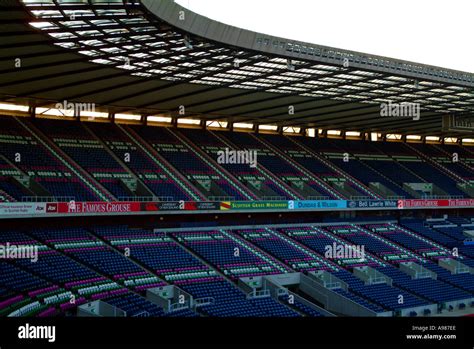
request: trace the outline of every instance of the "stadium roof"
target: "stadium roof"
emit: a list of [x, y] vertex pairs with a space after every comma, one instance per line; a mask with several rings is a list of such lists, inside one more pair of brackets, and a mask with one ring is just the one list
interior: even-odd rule
[[[222, 24], [192, 12], [169, 0], [0, 0], [0, 101], [50, 107], [61, 101], [96, 103], [96, 108], [113, 113], [131, 113], [143, 115], [163, 115], [247, 123], [349, 130], [428, 135], [460, 135], [442, 130], [442, 117], [448, 115], [474, 115], [474, 74], [275, 37]], [[380, 116], [380, 105], [389, 101], [395, 103], [420, 103], [422, 117], [416, 121], [409, 118]], [[178, 115], [179, 106], [185, 106], [186, 115]], [[294, 107], [294, 114], [289, 113], [289, 106]]]

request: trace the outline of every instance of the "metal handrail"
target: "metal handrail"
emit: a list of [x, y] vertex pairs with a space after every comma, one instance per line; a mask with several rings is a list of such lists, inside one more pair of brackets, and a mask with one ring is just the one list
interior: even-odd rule
[[234, 201], [235, 199], [235, 197], [231, 196], [209, 196], [208, 199], [210, 201]]
[[282, 196], [264, 196], [263, 195], [262, 200], [269, 201], [283, 201], [287, 200], [286, 197]]
[[350, 196], [350, 199], [353, 200], [370, 200], [372, 199], [368, 196]]
[[145, 202], [164, 202], [177, 201], [173, 198], [175, 197], [167, 196], [158, 196], [160, 197], [154, 196], [121, 196], [117, 198], [120, 201], [124, 201]]
[[22, 202], [68, 202], [75, 201], [75, 197], [71, 196], [72, 197], [66, 196], [23, 196], [21, 199]]
[[463, 199], [463, 196], [461, 195], [426, 195], [424, 194], [420, 197], [423, 199]]
[[308, 195], [307, 200], [317, 200], [315, 201], [323, 200], [327, 200], [331, 199], [327, 196], [309, 196]]

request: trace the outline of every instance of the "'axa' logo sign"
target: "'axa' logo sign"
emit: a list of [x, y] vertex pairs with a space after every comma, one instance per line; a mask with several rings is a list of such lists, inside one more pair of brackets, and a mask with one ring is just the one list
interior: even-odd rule
[[57, 204], [47, 204], [46, 208], [46, 212], [50, 213], [57, 212], [58, 208]]

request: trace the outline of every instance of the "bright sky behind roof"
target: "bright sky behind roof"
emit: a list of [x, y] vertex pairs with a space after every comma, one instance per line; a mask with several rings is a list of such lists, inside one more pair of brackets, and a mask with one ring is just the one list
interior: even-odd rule
[[181, 5], [209, 18], [228, 24], [247, 29], [280, 37], [400, 59], [474, 73], [474, 0], [326, 0], [175, 0]]

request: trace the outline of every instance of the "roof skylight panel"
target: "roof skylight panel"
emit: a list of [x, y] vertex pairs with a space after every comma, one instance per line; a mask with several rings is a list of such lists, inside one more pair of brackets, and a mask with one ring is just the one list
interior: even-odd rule
[[57, 10], [33, 10], [32, 13], [36, 18], [53, 18], [62, 17], [62, 14]]
[[340, 69], [341, 68], [329, 65], [321, 64], [316, 64], [318, 65], [314, 65], [313, 68], [315, 68], [327, 70], [336, 71]]
[[134, 76], [145, 77], [151, 77], [154, 75], [147, 73], [138, 72], [136, 73], [132, 73], [130, 74]]
[[309, 80], [311, 81], [306, 81], [307, 84], [311, 83], [311, 84], [316, 86], [313, 87], [321, 87], [330, 86], [334, 85], [332, 83], [318, 80]]
[[289, 86], [280, 86], [275, 90], [281, 93], [294, 92], [304, 92], [309, 91], [306, 89], [297, 87]]
[[287, 67], [285, 63], [285, 65], [271, 63], [265, 62], [256, 62], [255, 65], [256, 66], [267, 68], [271, 68], [280, 70], [284, 70], [287, 71]]
[[79, 28], [91, 28], [92, 26], [92, 25], [84, 21], [59, 21], [59, 23], [63, 26], [74, 29]]
[[258, 72], [247, 71], [241, 70], [228, 70], [227, 73], [240, 76], [247, 77], [257, 77], [262, 76], [262, 74]]
[[121, 28], [117, 27], [117, 28], [106, 29], [102, 29], [102, 31], [106, 34], [128, 34], [129, 32], [130, 31], [126, 28]]
[[[152, 57], [152, 56], [146, 53], [130, 53], [129, 56], [132, 57], [140, 59], [148, 58]], [[142, 62], [146, 62], [144, 61], [142, 60]]]
[[109, 8], [105, 9], [95, 8], [97, 15], [104, 16], [112, 16], [127, 15], [127, 11], [124, 9], [113, 9]]
[[213, 85], [217, 86], [222, 84], [219, 83], [210, 81], [202, 80], [194, 80], [190, 81], [191, 83], [207, 85]]
[[22, 0], [23, 3], [27, 6], [48, 5], [53, 5], [53, 0]]
[[155, 67], [154, 69], [150, 69], [146, 71], [149, 73], [155, 74], [157, 75], [161, 75], [168, 74], [169, 72], [163, 69], [159, 69]]
[[54, 23], [50, 22], [31, 22], [29, 23], [32, 27], [44, 30], [49, 29], [57, 29], [60, 27]]
[[235, 81], [235, 79], [225, 79], [209, 76], [208, 77], [204, 77], [202, 78], [203, 80], [214, 81], [222, 83], [234, 83]]
[[92, 62], [96, 63], [109, 65], [115, 63], [107, 59], [102, 59], [102, 58], [100, 59], [95, 59], [90, 62]]
[[364, 90], [364, 88], [362, 87], [351, 85], [344, 85], [339, 87], [352, 90], [361, 91], [359, 90]]
[[88, 20], [92, 25], [97, 26], [104, 26], [113, 25], [117, 24], [117, 22], [111, 19], [90, 19]]
[[200, 68], [206, 71], [212, 72], [216, 72], [220, 71], [220, 69], [216, 67], [208, 66], [206, 67], [205, 67]]
[[130, 27], [130, 31], [131, 30], [135, 32], [150, 32], [157, 31], [156, 27], [150, 26], [146, 26], [148, 27]]
[[102, 46], [106, 44], [102, 41], [97, 39], [93, 39], [91, 40], [81, 40], [78, 42], [82, 45], [87, 46]]
[[83, 36], [89, 36], [102, 35], [100, 31], [96, 30], [85, 30], [83, 31], [78, 31], [74, 32], [78, 35]]
[[319, 80], [325, 81], [339, 83], [345, 83], [346, 81], [342, 79], [338, 79], [331, 77], [321, 77], [321, 79]]
[[126, 70], [135, 70], [139, 68], [131, 64], [122, 64], [124, 65], [119, 65], [115, 67]]
[[361, 80], [365, 78], [357, 75], [340, 74], [336, 74], [338, 75], [334, 75], [334, 77], [342, 79], [359, 80]]
[[311, 74], [305, 74], [297, 72], [284, 72], [280, 75], [283, 77], [287, 77], [304, 78], [309, 78], [313, 75]]
[[[367, 98], [367, 96], [355, 95], [346, 95], [346, 97], [350, 98], [363, 100]], [[371, 97], [370, 95], [369, 97]]]
[[55, 44], [55, 45], [68, 49], [70, 49], [75, 48], [76, 44], [77, 43], [71, 42], [58, 42], [56, 43]]
[[448, 102], [448, 100], [442, 98], [436, 97], [427, 97], [426, 99], [430, 101], [444, 102]]
[[242, 75], [238, 74], [231, 74], [230, 72], [224, 73], [221, 72], [214, 75], [214, 76], [222, 78], [228, 78], [236, 80], [241, 80], [246, 78], [247, 76]]
[[81, 53], [81, 54], [94, 57], [95, 56], [99, 56], [100, 54], [100, 53], [96, 51], [83, 50], [78, 52]]
[[194, 57], [201, 57], [200, 59], [204, 59], [205, 58], [201, 58], [204, 57], [202, 56], [209, 57], [212, 55], [208, 52], [202, 51], [200, 52], [192, 51], [188, 53], [187, 54]]
[[393, 86], [385, 88], [386, 91], [398, 92], [402, 92], [406, 90], [404, 89], [399, 87]]
[[140, 62], [134, 62], [134, 65], [144, 68], [148, 68], [152, 66], [152, 64], [148, 62], [142, 61], [138, 61]]
[[65, 10], [63, 11], [65, 16], [70, 19], [74, 18], [76, 19], [79, 17], [94, 17], [95, 15], [93, 11], [91, 10]]
[[396, 76], [390, 75], [392, 76], [385, 77], [384, 79], [395, 81], [408, 81], [407, 79], [402, 77]]
[[250, 66], [243, 66], [238, 69], [239, 72], [246, 73], [270, 73], [274, 72], [274, 69], [257, 67], [257, 66], [252, 65]]
[[324, 70], [315, 69], [309, 68], [300, 68], [299, 70], [298, 68], [298, 73], [303, 73], [314, 75], [324, 75], [328, 74], [328, 72]]
[[315, 87], [314, 85], [303, 83], [296, 83], [292, 85], [294, 86], [304, 88], [306, 90], [310, 91], [314, 89]]
[[117, 47], [113, 47], [111, 48], [100, 48], [100, 51], [108, 53], [116, 54], [119, 53], [124, 53], [128, 51], [121, 49]]
[[195, 74], [181, 73], [177, 72], [179, 73], [173, 73], [172, 76], [177, 78], [186, 79], [195, 78], [196, 76]]
[[126, 25], [141, 24], [146, 23], [150, 23], [148, 20], [143, 17], [134, 17], [132, 18], [122, 18], [118, 19], [118, 23], [119, 22]]
[[[288, 91], [281, 90], [277, 89], [266, 89], [265, 92], [275, 93], [282, 94], [291, 94], [295, 92], [293, 92], [288, 90]], [[258, 89], [257, 87], [256, 89]]]
[[354, 86], [356, 86], [366, 88], [377, 88], [381, 85], [377, 84], [368, 82], [358, 82], [353, 85]]
[[341, 90], [337, 90], [333, 89], [333, 92], [332, 92], [328, 90], [323, 90], [317, 91], [318, 93], [326, 96], [333, 95], [336, 93], [334, 92], [340, 93], [344, 93], [348, 91]]
[[324, 96], [314, 93], [302, 93], [300, 95], [302, 96], [309, 97], [320, 98]]
[[54, 33], [49, 33], [47, 34], [56, 39], [70, 39], [77, 38], [77, 36], [72, 33], [66, 32], [52, 32]]
[[267, 77], [268, 79], [279, 80], [279, 84], [281, 82], [287, 81], [285, 82], [295, 82], [300, 81], [303, 79], [299, 79], [294, 77], [288, 77], [280, 75], [272, 75]]

